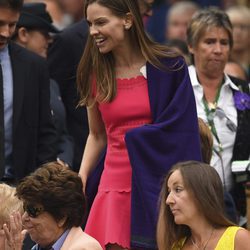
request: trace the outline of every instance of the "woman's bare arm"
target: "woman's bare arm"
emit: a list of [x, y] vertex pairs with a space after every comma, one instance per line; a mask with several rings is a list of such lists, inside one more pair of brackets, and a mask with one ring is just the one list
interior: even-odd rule
[[105, 147], [107, 143], [107, 139], [105, 127], [99, 110], [97, 106], [97, 104], [94, 104], [96, 105], [87, 108], [89, 127], [89, 133], [86, 144], [79, 172], [80, 176], [81, 176], [84, 187], [84, 192], [87, 179], [89, 175], [92, 171], [96, 165], [99, 158]]

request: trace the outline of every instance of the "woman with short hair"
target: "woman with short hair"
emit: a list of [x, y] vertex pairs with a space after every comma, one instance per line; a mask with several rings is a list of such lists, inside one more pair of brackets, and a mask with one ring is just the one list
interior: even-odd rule
[[67, 167], [63, 166], [56, 162], [52, 162], [45, 165], [23, 179], [17, 187], [16, 191], [18, 198], [23, 201], [25, 212], [23, 216], [23, 223], [24, 227], [28, 232], [32, 240], [37, 243], [31, 250], [45, 249], [78, 250], [101, 250], [102, 248], [96, 240], [82, 231], [81, 227], [86, 209], [85, 197], [82, 191], [82, 182], [80, 177], [74, 172]]
[[233, 45], [233, 36], [231, 23], [226, 13], [216, 8], [209, 8], [196, 12], [193, 16], [187, 31], [188, 43], [189, 50], [192, 55], [193, 65], [189, 65], [189, 73], [195, 96], [198, 117], [202, 118], [209, 127], [213, 136], [213, 153], [210, 165], [216, 169], [220, 176], [225, 190], [232, 194], [236, 203], [237, 209], [240, 215], [245, 216], [246, 210], [246, 205], [243, 185], [237, 185], [234, 178], [231, 170], [233, 161], [239, 161], [248, 160], [250, 156], [250, 102], [249, 87], [248, 83], [224, 73], [225, 66], [228, 61]]

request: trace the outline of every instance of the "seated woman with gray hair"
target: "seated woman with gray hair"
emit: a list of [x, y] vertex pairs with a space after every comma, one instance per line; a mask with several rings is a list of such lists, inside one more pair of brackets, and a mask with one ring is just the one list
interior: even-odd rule
[[18, 198], [23, 201], [25, 214], [24, 212], [22, 219], [24, 227], [28, 232], [32, 240], [38, 243], [31, 249], [34, 250], [51, 249], [72, 250], [85, 250], [89, 249], [94, 250], [100, 250], [102, 249], [100, 245], [95, 239], [83, 232], [80, 226], [83, 222], [86, 206], [85, 197], [82, 191], [83, 188], [81, 178], [74, 172], [67, 167], [61, 165], [56, 162], [45, 164], [45, 165], [23, 179], [18, 185], [16, 189], [16, 193]]

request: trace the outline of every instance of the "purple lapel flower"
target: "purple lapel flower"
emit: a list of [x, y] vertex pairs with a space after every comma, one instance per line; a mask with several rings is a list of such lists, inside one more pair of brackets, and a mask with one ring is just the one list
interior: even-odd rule
[[235, 91], [234, 95], [234, 99], [235, 107], [239, 110], [243, 111], [247, 109], [250, 109], [250, 95], [249, 95], [246, 93], [244, 93], [240, 91]]

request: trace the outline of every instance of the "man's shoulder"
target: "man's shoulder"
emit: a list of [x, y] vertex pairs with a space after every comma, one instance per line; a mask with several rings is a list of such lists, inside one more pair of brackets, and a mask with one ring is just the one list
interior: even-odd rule
[[44, 63], [42, 64], [46, 63], [45, 59], [33, 52], [28, 50], [17, 44], [13, 42], [12, 41], [9, 45], [10, 51], [10, 56], [12, 60], [14, 58], [22, 61], [25, 63]]
[[84, 49], [87, 40], [88, 34], [88, 26], [86, 20], [81, 20], [83, 21], [78, 22], [67, 28], [60, 33], [55, 36], [53, 42], [50, 46], [48, 52], [48, 56], [49, 68], [53, 67], [53, 72], [59, 71], [67, 67], [75, 70], [75, 65], [78, 64]]

